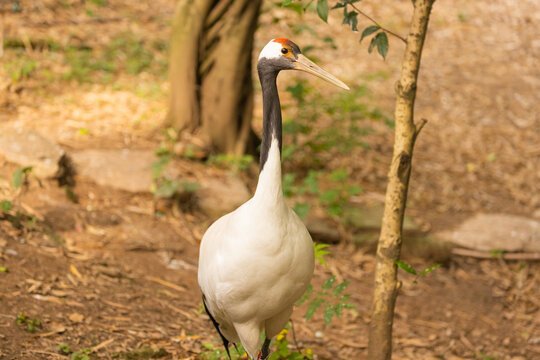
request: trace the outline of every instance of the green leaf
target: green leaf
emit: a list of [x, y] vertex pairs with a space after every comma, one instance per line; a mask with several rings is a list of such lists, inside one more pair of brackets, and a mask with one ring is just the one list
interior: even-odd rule
[[0, 272], [7, 273], [8, 272], [8, 268], [6, 267], [0, 267]]
[[368, 53], [371, 53], [373, 49], [376, 45], [376, 37], [373, 37], [371, 40], [370, 44], [368, 48]]
[[434, 265], [429, 267], [422, 270], [419, 276], [422, 276], [440, 267], [442, 265], [440, 264], [436, 264]]
[[333, 291], [334, 295], [335, 296], [337, 297], [338, 296], [346, 289], [350, 282], [348, 281], [344, 281], [336, 286]]
[[313, 194], [318, 194], [319, 192], [319, 182], [317, 178], [319, 174], [317, 171], [311, 170], [310, 170], [307, 176], [304, 180], [304, 184], [307, 190], [308, 191]]
[[291, 158], [293, 154], [297, 147], [296, 145], [284, 145], [282, 151], [282, 158], [285, 159]]
[[165, 179], [156, 189], [154, 193], [154, 196], [158, 198], [169, 198], [176, 194], [180, 186], [180, 184], [176, 181], [169, 180]]
[[316, 297], [318, 298], [314, 298], [310, 303], [306, 312], [305, 317], [306, 320], [310, 320], [313, 316], [318, 308], [324, 303], [324, 300], [321, 298]]
[[301, 298], [297, 300], [295, 304], [296, 306], [300, 306], [302, 304], [307, 300], [308, 300], [310, 296], [308, 294], [304, 294]]
[[349, 195], [356, 195], [360, 194], [363, 190], [364, 189], [360, 186], [351, 186], [347, 191]]
[[317, 12], [320, 18], [325, 22], [327, 22], [328, 18], [328, 5], [327, 0], [318, 0], [317, 3]]
[[25, 167], [19, 168], [13, 173], [12, 180], [12, 186], [16, 189], [20, 188], [23, 182], [23, 176], [28, 174], [32, 169], [31, 165], [30, 167]]
[[296, 203], [293, 209], [296, 213], [301, 219], [306, 219], [308, 214], [311, 209], [311, 205], [306, 203]]
[[67, 355], [71, 352], [69, 347], [70, 346], [64, 343], [62, 343], [57, 345], [57, 351], [61, 353], [62, 354]]
[[295, 3], [292, 1], [288, 2], [287, 0], [288, 3], [285, 5], [282, 4], [282, 7], [285, 7], [290, 9], [294, 11], [299, 15], [302, 15], [304, 10], [304, 8], [301, 4]]
[[341, 204], [331, 204], [328, 208], [327, 210], [329, 215], [334, 217], [338, 217], [342, 215], [343, 215], [343, 208]]
[[6, 212], [12, 209], [12, 205], [11, 201], [7, 200], [4, 200], [0, 202], [0, 207], [3, 212]]
[[378, 53], [385, 59], [388, 52], [389, 45], [388, 40], [388, 38], [385, 32], [380, 32], [373, 38], [376, 39]]
[[338, 199], [340, 192], [340, 190], [338, 189], [329, 189], [324, 192], [319, 196], [319, 200], [322, 202], [327, 203], [332, 203]]
[[202, 186], [197, 182], [181, 182], [180, 184], [183, 190], [189, 193], [193, 193], [194, 192]]
[[296, 190], [294, 186], [294, 182], [296, 177], [296, 173], [289, 173], [285, 174], [282, 181], [282, 185], [283, 193], [285, 197], [291, 197], [294, 195], [294, 191]]
[[344, 8], [344, 13], [343, 24], [348, 24], [351, 28], [354, 31], [358, 31], [357, 25], [358, 21], [357, 17], [358, 13], [354, 11], [349, 12], [348, 13], [346, 8]]
[[281, 4], [282, 7], [288, 6], [289, 5], [295, 1], [293, 0], [283, 0]]
[[314, 243], [314, 247], [315, 257], [319, 263], [326, 266], [326, 262], [324, 258], [324, 256], [330, 253], [330, 252], [322, 249], [329, 247], [330, 245], [322, 243], [323, 244], [320, 244]]
[[329, 244], [321, 243], [314, 243], [314, 248], [316, 253], [319, 250], [330, 247], [330, 245]]
[[341, 168], [332, 172], [329, 177], [331, 181], [336, 182], [340, 182], [348, 178], [348, 173], [346, 169]]
[[299, 103], [300, 103], [304, 102], [305, 98], [305, 96], [308, 92], [306, 87], [303, 82], [298, 82], [296, 85], [292, 86], [287, 86], [286, 91], [290, 93], [293, 98]]
[[328, 290], [331, 289], [336, 280], [336, 277], [334, 276], [330, 276], [332, 277], [328, 278], [322, 286], [322, 287], [324, 290]]
[[410, 265], [407, 263], [403, 261], [400, 260], [395, 262], [396, 265], [408, 273], [415, 275], [417, 275], [417, 273], [415, 269]]
[[381, 28], [377, 25], [373, 25], [364, 29], [361, 35], [360, 43], [366, 36], [368, 36], [375, 32], [379, 30]]
[[327, 303], [325, 308], [323, 316], [326, 327], [327, 326], [329, 325], [334, 315], [335, 311], [333, 306], [329, 303]]

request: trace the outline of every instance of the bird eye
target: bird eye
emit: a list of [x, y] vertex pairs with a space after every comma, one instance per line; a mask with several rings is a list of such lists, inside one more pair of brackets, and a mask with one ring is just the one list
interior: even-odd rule
[[282, 48], [281, 50], [282, 54], [287, 54], [288, 53], [288, 49], [286, 48]]

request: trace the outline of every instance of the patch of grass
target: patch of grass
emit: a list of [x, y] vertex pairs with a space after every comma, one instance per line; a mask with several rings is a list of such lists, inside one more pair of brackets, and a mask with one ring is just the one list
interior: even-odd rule
[[230, 154], [218, 154], [216, 155], [212, 155], [209, 157], [208, 164], [211, 165], [218, 165], [225, 168], [230, 169], [243, 171], [249, 169], [250, 165], [254, 162], [254, 157], [251, 155], [246, 155], [238, 156]]
[[71, 354], [71, 360], [90, 360], [90, 355], [92, 351], [92, 349], [90, 348], [83, 348]]
[[[219, 360], [228, 358], [226, 350], [224, 349], [222, 345], [218, 346], [208, 342], [202, 344], [204, 350], [200, 353], [202, 360]], [[229, 348], [230, 354], [232, 359], [239, 359], [243, 357], [246, 353], [242, 345], [238, 343], [237, 348]]]
[[28, 315], [24, 314], [18, 314], [16, 318], [16, 324], [22, 327], [27, 331], [31, 333], [35, 333], [37, 328], [41, 329], [42, 327], [41, 321], [37, 318], [31, 319]]
[[71, 349], [70, 349], [69, 345], [68, 345], [64, 343], [61, 343], [57, 345], [57, 352], [64, 355], [68, 355], [71, 353]]
[[[168, 69], [168, 43], [164, 40], [148, 40], [141, 38], [130, 32], [123, 32], [112, 38], [110, 42], [101, 47], [94, 48], [83, 44], [62, 46], [54, 40], [28, 40], [34, 49], [48, 50], [39, 61], [29, 57], [25, 50], [25, 43], [20, 39], [8, 39], [4, 48], [9, 49], [16, 53], [14, 59], [3, 64], [5, 70], [15, 83], [31, 77], [39, 77], [47, 81], [67, 80], [82, 83], [108, 83], [121, 73], [136, 75], [144, 71], [149, 72], [161, 78], [166, 78]], [[62, 73], [58, 74], [49, 64], [63, 62], [67, 69]], [[87, 8], [88, 15], [93, 17], [97, 15], [91, 10]], [[100, 3], [107, 4], [101, 0], [95, 0]], [[155, 92], [156, 88], [150, 90]]]
[[35, 72], [37, 64], [34, 60], [30, 60], [22, 51], [18, 51], [21, 52], [21, 56], [14, 60], [4, 64], [4, 68], [9, 75], [12, 81], [16, 83], [22, 80], [27, 79]]

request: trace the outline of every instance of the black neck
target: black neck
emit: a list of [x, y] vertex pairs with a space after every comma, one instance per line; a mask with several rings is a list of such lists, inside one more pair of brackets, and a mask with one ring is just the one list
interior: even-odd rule
[[273, 136], [278, 140], [280, 153], [281, 155], [282, 145], [282, 118], [279, 97], [276, 83], [278, 71], [264, 71], [266, 70], [259, 65], [258, 72], [262, 88], [263, 100], [263, 128], [260, 158], [260, 171], [261, 173], [267, 160]]

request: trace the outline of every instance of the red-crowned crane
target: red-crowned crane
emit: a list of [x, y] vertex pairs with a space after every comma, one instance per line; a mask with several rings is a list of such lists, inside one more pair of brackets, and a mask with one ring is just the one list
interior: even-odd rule
[[[257, 186], [254, 196], [236, 210], [222, 217], [212, 224], [203, 237], [200, 248], [198, 278], [205, 308], [220, 336], [230, 358], [228, 344], [241, 342], [251, 358], [265, 360], [269, 355], [270, 339], [279, 333], [287, 324], [295, 303], [305, 292], [311, 280], [314, 268], [314, 252], [312, 240], [304, 224], [284, 200], [282, 192], [281, 161], [282, 135], [282, 117], [276, 82], [280, 70], [301, 70], [318, 76], [344, 89], [349, 89], [345, 84], [303, 56], [298, 46], [288, 39], [279, 38], [271, 40], [260, 53], [257, 67], [263, 93], [263, 132], [260, 159], [260, 172]], [[261, 335], [264, 330], [265, 340], [262, 344]]]

